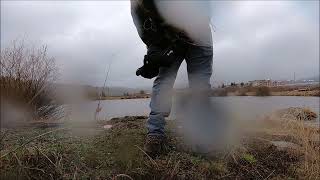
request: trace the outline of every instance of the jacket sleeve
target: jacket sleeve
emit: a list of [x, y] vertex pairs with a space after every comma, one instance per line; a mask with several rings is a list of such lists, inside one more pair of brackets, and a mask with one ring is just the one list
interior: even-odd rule
[[145, 30], [144, 27], [144, 23], [147, 19], [148, 18], [141, 7], [142, 6], [139, 6], [135, 0], [131, 0], [131, 13], [133, 20], [134, 23], [140, 37], [144, 43], [148, 46], [152, 45], [151, 44], [152, 35]]
[[[148, 0], [137, 2], [140, 0], [131, 0], [131, 13], [133, 20], [139, 35], [143, 42], [149, 47], [153, 45], [166, 48], [167, 46], [171, 45], [174, 40], [176, 39], [178, 34], [182, 34], [182, 31], [172, 26], [165, 23], [165, 21], [158, 12], [153, 0]], [[144, 3], [143, 5], [147, 7], [149, 10], [148, 12], [138, 3]], [[146, 24], [147, 28], [150, 27], [147, 30], [144, 26]]]

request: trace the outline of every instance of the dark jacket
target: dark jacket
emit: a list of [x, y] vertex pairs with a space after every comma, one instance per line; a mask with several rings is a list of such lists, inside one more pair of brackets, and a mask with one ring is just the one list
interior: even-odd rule
[[187, 42], [191, 42], [190, 38], [187, 37], [183, 31], [176, 28], [167, 24], [158, 11], [154, 2], [154, 0], [131, 0], [131, 12], [133, 19], [134, 23], [136, 27], [140, 37], [144, 43], [148, 46], [154, 45], [162, 47], [166, 47], [172, 44], [178, 44], [182, 42], [182, 41]]

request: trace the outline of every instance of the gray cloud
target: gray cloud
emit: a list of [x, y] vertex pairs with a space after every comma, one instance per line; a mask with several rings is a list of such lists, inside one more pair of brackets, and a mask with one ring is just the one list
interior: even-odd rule
[[[135, 71], [142, 63], [142, 59], [146, 50], [144, 45], [139, 38], [131, 18], [129, 1], [47, 1], [1, 1], [1, 47], [7, 46], [10, 41], [23, 36], [36, 43], [44, 43], [48, 45], [50, 54], [56, 58], [61, 70], [61, 81], [97, 85], [102, 85], [107, 65], [112, 64], [109, 82], [113, 86], [143, 87], [150, 86], [152, 82], [135, 76]], [[319, 1], [273, 1], [269, 2], [259, 1], [211, 1], [212, 21], [215, 27], [214, 40], [214, 76], [213, 81], [217, 83], [224, 81], [243, 81], [262, 78], [285, 79], [292, 78], [293, 72], [302, 77], [315, 76], [319, 71]], [[185, 86], [187, 80], [185, 63], [179, 70], [177, 84]]]
[[[305, 77], [318, 75], [319, 69], [319, 17], [311, 16], [310, 18], [310, 13], [301, 9], [310, 8], [308, 3], [298, 3], [291, 1], [273, 1], [269, 2], [263, 1], [241, 1], [239, 2], [230, 2], [221, 4], [230, 10], [218, 13], [213, 18], [217, 28], [215, 36], [216, 47], [215, 52], [216, 56], [215, 71], [218, 79], [237, 80], [237, 76], [243, 80], [270, 78], [275, 79], [291, 79], [295, 71], [300, 77]], [[308, 2], [313, 4], [314, 11], [319, 13], [319, 2]], [[223, 16], [224, 22], [219, 18]]]

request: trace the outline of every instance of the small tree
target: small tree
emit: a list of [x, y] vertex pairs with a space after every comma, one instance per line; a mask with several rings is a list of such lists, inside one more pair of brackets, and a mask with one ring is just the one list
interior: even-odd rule
[[23, 105], [30, 111], [35, 118], [49, 119], [50, 118], [57, 118], [61, 116], [60, 106], [56, 104], [52, 97], [52, 90], [53, 84], [57, 78], [57, 68], [54, 57], [48, 57], [48, 50], [46, 45], [41, 46], [36, 48], [31, 46], [27, 46], [24, 41], [15, 40], [10, 47], [9, 45], [7, 48], [1, 49], [1, 74], [0, 79], [1, 99], [3, 99]]
[[270, 96], [270, 88], [265, 86], [260, 86], [262, 87], [258, 87], [256, 90], [256, 96]]
[[141, 95], [145, 94], [145, 91], [144, 90], [140, 90], [140, 94], [143, 94]]

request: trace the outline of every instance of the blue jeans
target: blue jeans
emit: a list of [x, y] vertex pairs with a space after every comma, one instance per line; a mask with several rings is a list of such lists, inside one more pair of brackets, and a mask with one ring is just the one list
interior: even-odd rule
[[[165, 118], [167, 116], [170, 114], [172, 103], [172, 99], [173, 87], [177, 74], [179, 68], [184, 59], [185, 61], [186, 59], [189, 84], [190, 89], [194, 89], [207, 90], [211, 87], [210, 80], [212, 73], [213, 50], [212, 47], [198, 46], [190, 45], [185, 56], [177, 57], [176, 61], [169, 67], [164, 67], [160, 68], [160, 71], [153, 84], [151, 101], [150, 104], [151, 111], [147, 123], [148, 135], [157, 135], [164, 136]], [[150, 47], [147, 51], [156, 51], [159, 49], [156, 47]]]

